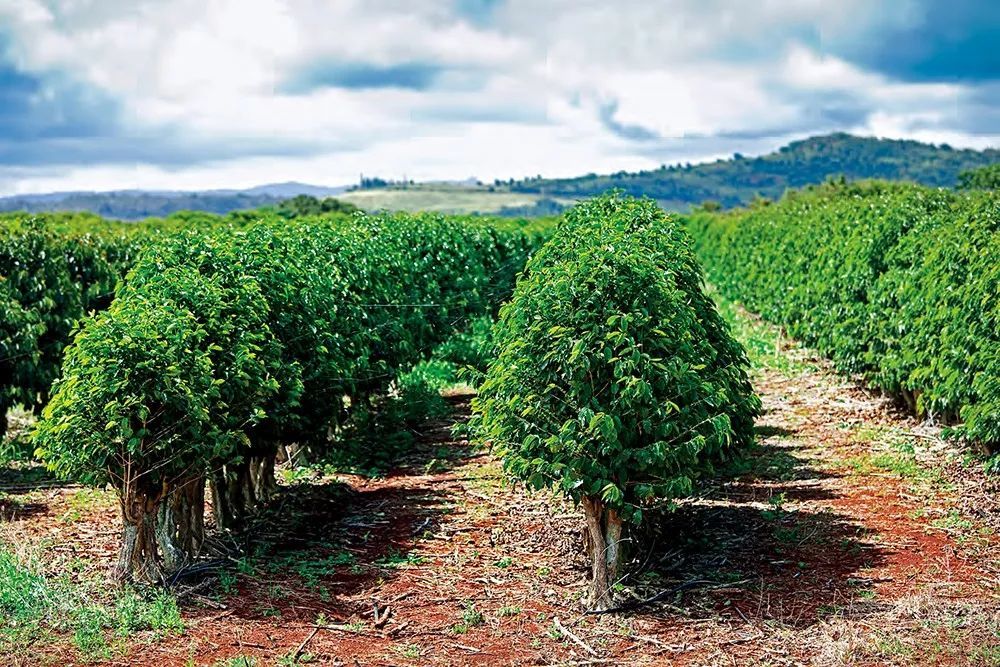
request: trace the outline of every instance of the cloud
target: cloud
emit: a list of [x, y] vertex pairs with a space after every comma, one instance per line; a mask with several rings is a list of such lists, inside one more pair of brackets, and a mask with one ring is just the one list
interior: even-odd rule
[[426, 90], [432, 87], [445, 68], [432, 64], [424, 63], [404, 63], [395, 65], [381, 66], [363, 63], [319, 63], [306, 68], [281, 86], [281, 92], [292, 94], [299, 94], [320, 88], [331, 87], [364, 90], [382, 88], [398, 88], [414, 90]]
[[[251, 155], [306, 155], [320, 149], [315, 142], [276, 140], [263, 135], [250, 137], [200, 136], [181, 126], [164, 124], [152, 128], [128, 122], [122, 100], [95, 86], [80, 82], [65, 72], [58, 70], [28, 73], [0, 59], [0, 167], [34, 167], [75, 165], [149, 163], [175, 169], [191, 164], [212, 160], [236, 159]], [[341, 141], [340, 148], [356, 148]]]
[[655, 140], [660, 138], [658, 134], [644, 127], [621, 122], [615, 118], [619, 105], [617, 101], [612, 101], [601, 106], [599, 116], [603, 125], [616, 135], [627, 140], [641, 142]]
[[917, 82], [986, 82], [1000, 80], [1000, 3], [974, 0], [903, 0], [890, 12], [886, 13], [876, 25], [839, 41], [832, 46], [841, 56], [863, 67], [902, 81]]
[[54, 0], [0, 0], [0, 189], [20, 191], [65, 186], [222, 187], [292, 179], [338, 184], [364, 173], [429, 178], [498, 177], [614, 170], [773, 149], [788, 140], [836, 130], [982, 146], [997, 139], [999, 6], [989, 3], [919, 0], [773, 0], [751, 4], [732, 0], [620, 0], [612, 5], [602, 0], [213, 0], [104, 0], [95, 3]]
[[20, 67], [3, 56], [10, 50], [9, 41], [0, 31], [0, 140], [26, 141], [111, 135], [119, 109], [115, 100], [98, 89], [84, 85], [59, 72], [34, 72]]

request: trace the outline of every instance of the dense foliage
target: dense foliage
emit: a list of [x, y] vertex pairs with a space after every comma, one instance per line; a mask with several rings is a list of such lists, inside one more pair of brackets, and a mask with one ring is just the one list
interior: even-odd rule
[[282, 201], [273, 207], [274, 212], [282, 217], [289, 218], [294, 218], [307, 216], [337, 214], [349, 214], [359, 211], [357, 207], [352, 204], [333, 198], [325, 198], [321, 199], [308, 195], [298, 195], [289, 199]]
[[206, 478], [212, 482], [216, 522], [222, 527], [239, 527], [246, 512], [268, 497], [274, 485], [273, 470], [278, 444], [294, 442], [318, 449], [335, 447], [338, 433], [353, 414], [392, 391], [397, 374], [422, 359], [467, 321], [493, 312], [510, 290], [538, 236], [516, 224], [426, 216], [357, 216], [349, 218], [262, 221], [241, 227], [221, 225], [171, 235], [149, 245], [118, 289], [112, 307], [82, 325], [66, 355], [62, 374], [35, 434], [41, 455], [59, 475], [115, 486], [121, 496], [126, 531], [118, 567], [122, 576], [150, 580], [179, 567], [196, 552], [203, 537], [202, 509]]
[[58, 375], [64, 349], [70, 342], [74, 323], [89, 313], [108, 308], [118, 283], [132, 266], [143, 247], [182, 230], [248, 226], [265, 217], [293, 219], [320, 213], [327, 217], [346, 216], [357, 209], [332, 199], [320, 200], [302, 195], [271, 209], [236, 212], [224, 217], [202, 212], [183, 211], [161, 219], [152, 218], [138, 223], [125, 223], [104, 219], [88, 213], [0, 214], [0, 392], [0, 440], [4, 435], [6, 410], [17, 403], [35, 411], [46, 403], [50, 384]]
[[1000, 162], [1000, 150], [977, 151], [925, 144], [920, 142], [856, 137], [839, 133], [794, 142], [776, 152], [758, 157], [735, 156], [706, 164], [665, 166], [655, 170], [598, 175], [593, 174], [571, 179], [528, 179], [507, 184], [512, 191], [540, 193], [550, 197], [578, 198], [599, 194], [610, 188], [619, 188], [631, 195], [652, 197], [669, 209], [684, 210], [706, 200], [716, 201], [727, 207], [749, 204], [755, 197], [779, 198], [787, 189], [822, 183], [830, 177], [842, 175], [849, 179], [871, 179], [906, 180], [934, 186], [955, 186], [960, 172]]
[[976, 169], [965, 171], [959, 174], [959, 187], [962, 189], [976, 189], [993, 190], [1000, 189], [1000, 163], [998, 163]]
[[127, 191], [123, 192], [86, 192], [41, 196], [15, 196], [0, 199], [0, 211], [41, 213], [67, 211], [89, 212], [103, 217], [122, 220], [139, 220], [151, 217], [165, 217], [177, 212], [194, 210], [217, 214], [223, 214], [237, 210], [246, 210], [278, 205], [283, 198], [267, 194], [195, 192], [185, 193]]
[[[282, 191], [295, 192], [294, 184], [266, 186], [245, 191], [174, 192], [140, 191], [53, 193], [46, 195], [22, 195], [0, 198], [0, 211], [27, 214], [77, 212], [118, 220], [138, 221], [153, 217], [163, 218], [194, 211], [215, 215], [222, 215], [239, 211], [275, 212], [286, 217], [332, 213], [350, 212], [354, 206], [329, 197], [319, 198], [309, 194], [299, 194], [292, 196], [276, 194]], [[311, 186], [301, 186], [308, 190], [324, 190]]]
[[0, 220], [0, 371], [0, 439], [6, 431], [6, 411], [12, 404], [22, 404], [31, 410], [40, 407], [47, 399], [49, 387], [58, 374], [64, 346], [68, 343], [74, 322], [89, 311], [106, 307], [119, 276], [126, 270], [132, 258], [134, 245], [126, 235], [107, 233], [96, 219], [86, 216], [55, 216], [51, 218], [9, 219]]
[[622, 522], [639, 523], [651, 502], [690, 494], [693, 480], [728, 455], [732, 449], [749, 443], [758, 403], [747, 381], [745, 354], [701, 289], [702, 277], [685, 232], [653, 202], [609, 195], [573, 207], [554, 236], [529, 264], [495, 330], [497, 352], [474, 403], [473, 431], [503, 457], [506, 470], [535, 488], [552, 486], [583, 505], [588, 516], [594, 571], [591, 605], [600, 607], [609, 605], [609, 588], [619, 561]]
[[957, 193], [911, 185], [870, 182], [850, 185], [839, 183], [790, 194], [778, 203], [727, 214], [695, 213], [688, 222], [710, 279], [725, 294], [770, 320], [786, 325], [790, 333], [830, 356], [841, 371], [861, 374], [869, 383], [901, 398], [915, 411], [947, 423], [963, 421], [961, 432], [973, 440], [996, 447], [1000, 438], [1000, 195], [988, 192]]

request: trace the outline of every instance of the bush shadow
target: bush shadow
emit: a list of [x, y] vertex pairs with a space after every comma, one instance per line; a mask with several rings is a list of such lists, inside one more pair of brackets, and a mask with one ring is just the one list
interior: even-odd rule
[[371, 478], [350, 475], [281, 487], [271, 503], [244, 535], [231, 538], [245, 555], [234, 567], [220, 573], [221, 601], [235, 616], [248, 619], [273, 616], [312, 623], [319, 614], [333, 622], [372, 616], [372, 599], [356, 600], [358, 595], [396, 577], [404, 568], [421, 563], [420, 544], [423, 537], [437, 531], [451, 504], [451, 494], [434, 483], [434, 477], [443, 476], [466, 459], [464, 448], [455, 446], [450, 426], [467, 413], [467, 397], [449, 398], [456, 412], [447, 418], [426, 423], [410, 449], [383, 476]]
[[754, 446], [745, 462], [690, 500], [682, 501], [675, 510], [656, 514], [636, 536], [637, 548], [635, 587], [639, 599], [646, 599], [661, 591], [673, 591], [656, 605], [644, 607], [638, 614], [677, 614], [701, 618], [723, 616], [746, 622], [752, 619], [778, 622], [795, 627], [806, 627], [848, 605], [864, 604], [866, 580], [862, 572], [883, 562], [886, 556], [869, 531], [847, 516], [809, 502], [834, 500], [840, 495], [826, 481], [836, 476], [811, 468], [794, 445], [764, 445]]
[[13, 462], [0, 463], [0, 493], [7, 495], [21, 495], [44, 489], [75, 487], [80, 485], [71, 482], [60, 480], [51, 474], [42, 464], [34, 462]]

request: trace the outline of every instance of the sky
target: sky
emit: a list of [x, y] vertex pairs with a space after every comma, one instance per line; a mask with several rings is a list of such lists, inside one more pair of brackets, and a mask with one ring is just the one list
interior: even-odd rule
[[1000, 2], [990, 0], [383, 0], [0, 0], [0, 194], [87, 189], [209, 189], [295, 180], [324, 185], [354, 184], [360, 175], [421, 180], [579, 175], [768, 152], [797, 138], [836, 131], [980, 148], [1000, 145]]

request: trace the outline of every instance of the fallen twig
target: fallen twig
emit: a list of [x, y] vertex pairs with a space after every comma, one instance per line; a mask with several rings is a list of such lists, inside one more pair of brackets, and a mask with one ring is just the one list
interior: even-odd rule
[[385, 631], [386, 636], [393, 636], [397, 635], [404, 630], [410, 625], [408, 621], [399, 624]]
[[471, 653], [480, 653], [481, 649], [461, 644], [455, 643], [451, 643], [450, 645], [457, 648], [467, 651]]
[[364, 630], [351, 625], [343, 624], [327, 624], [323, 625], [317, 625], [311, 626], [317, 629], [352, 633], [353, 634], [364, 634]]
[[213, 609], [224, 610], [229, 609], [226, 605], [199, 594], [191, 593], [190, 597], [202, 605]]
[[319, 631], [320, 627], [314, 627], [310, 633], [302, 642], [298, 647], [294, 654], [293, 653], [292, 662], [293, 664], [297, 662], [299, 658], [302, 654], [305, 648], [308, 644], [315, 636]]
[[431, 521], [431, 517], [427, 517], [419, 526], [412, 531], [412, 536], [417, 536], [424, 532], [427, 527]]
[[590, 654], [594, 656], [600, 655], [591, 647], [564, 626], [563, 626], [558, 617], [554, 617], [554, 626], [566, 637]]
[[388, 604], [386, 606], [381, 614], [380, 613], [377, 601], [373, 603], [373, 613], [374, 619], [373, 626], [376, 628], [380, 628], [386, 624], [391, 614], [391, 608]]
[[650, 597], [643, 600], [633, 600], [613, 608], [602, 610], [588, 610], [585, 614], [599, 615], [629, 611], [657, 602], [661, 601], [672, 596], [677, 593], [687, 589], [719, 583], [709, 580], [689, 580], [671, 588], [660, 592]]

